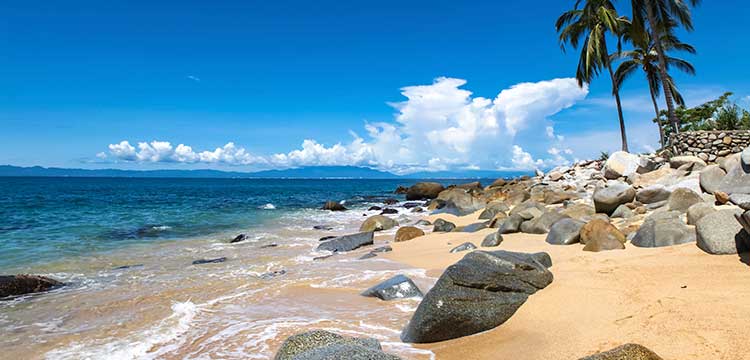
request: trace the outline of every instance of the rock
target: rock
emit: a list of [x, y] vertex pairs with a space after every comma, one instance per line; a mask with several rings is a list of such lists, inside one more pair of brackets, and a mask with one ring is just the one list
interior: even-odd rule
[[364, 291], [361, 295], [367, 297], [376, 297], [384, 301], [398, 299], [417, 297], [422, 297], [423, 295], [415, 283], [407, 277], [403, 275], [397, 275]]
[[555, 211], [548, 210], [540, 216], [528, 221], [522, 223], [520, 228], [521, 232], [529, 234], [545, 234], [549, 232], [552, 225], [557, 222], [567, 217]]
[[704, 201], [702, 197], [698, 194], [689, 189], [685, 188], [678, 188], [672, 192], [668, 200], [668, 209], [671, 211], [675, 211], [686, 212], [689, 207], [693, 205]]
[[368, 211], [380, 211], [383, 209], [379, 206], [370, 206], [372, 207], [368, 208]]
[[608, 351], [596, 354], [579, 359], [580, 360], [663, 360], [663, 359], [650, 350], [641, 345], [635, 344], [626, 344]]
[[278, 247], [278, 244], [274, 243], [269, 244], [262, 245], [258, 248], [262, 249], [265, 249]]
[[639, 247], [646, 247], [650, 248], [671, 246], [681, 244], [695, 242], [696, 240], [695, 231], [688, 227], [680, 218], [680, 212], [667, 212], [662, 214], [655, 214], [646, 219], [635, 234], [631, 241], [632, 245]]
[[627, 177], [636, 173], [640, 163], [638, 155], [631, 154], [623, 151], [619, 151], [610, 155], [604, 165], [604, 177], [607, 179], [617, 179], [621, 177]]
[[592, 216], [596, 214], [594, 207], [584, 204], [572, 204], [561, 211], [561, 214], [576, 220], [578, 220], [586, 222], [590, 220]]
[[490, 221], [488, 225], [488, 227], [493, 228], [497, 228], [501, 225], [503, 220], [509, 217], [508, 216], [507, 214], [501, 212], [501, 213], [496, 214]]
[[407, 194], [408, 190], [409, 189], [403, 186], [398, 186], [394, 192], [394, 194]]
[[547, 253], [527, 254], [502, 251], [487, 252], [483, 251], [475, 251], [468, 254], [460, 261], [446, 269], [432, 289], [427, 293], [403, 332], [401, 337], [403, 342], [414, 343], [429, 343], [453, 339], [485, 331], [496, 327], [508, 320], [527, 299], [531, 295], [550, 284], [554, 278], [547, 268], [552, 263]]
[[330, 240], [336, 238], [336, 236], [328, 235], [330, 236], [326, 236], [319, 238], [319, 241], [323, 241]]
[[209, 264], [218, 263], [222, 263], [226, 261], [228, 259], [225, 257], [219, 257], [221, 258], [205, 259], [201, 259], [193, 261], [192, 264], [195, 265]]
[[727, 209], [725, 210], [719, 210], [703, 217], [696, 223], [697, 243], [698, 247], [707, 253], [719, 255], [737, 254], [745, 249], [750, 245], [748, 233], [744, 231], [742, 225], [735, 216], [741, 215], [742, 211], [738, 209]]
[[375, 249], [365, 254], [359, 258], [357, 259], [360, 260], [364, 260], [372, 258], [377, 257], [377, 254], [382, 253], [389, 252], [393, 250], [392, 247], [388, 246], [384, 246]]
[[381, 215], [375, 215], [366, 219], [363, 223], [360, 228], [360, 232], [367, 232], [388, 230], [394, 227], [398, 226], [398, 222], [388, 217]]
[[399, 203], [399, 199], [389, 198], [387, 199], [386, 199], [382, 202], [386, 205], [394, 205]]
[[415, 207], [411, 209], [411, 212], [414, 213], [420, 213], [424, 212], [424, 209], [421, 207]]
[[617, 218], [628, 219], [634, 216], [634, 214], [632, 210], [624, 204], [619, 206], [618, 207], [613, 213], [612, 212], [611, 218]]
[[274, 360], [394, 360], [401, 359], [395, 356], [383, 353], [380, 343], [376, 339], [362, 338], [355, 338], [345, 337], [337, 334], [322, 330], [311, 331], [291, 336], [285, 340], [275, 355]]
[[442, 200], [438, 199], [432, 199], [427, 205], [428, 210], [434, 210], [441, 209], [446, 206], [446, 202]]
[[593, 199], [595, 207], [597, 213], [604, 213], [608, 215], [612, 214], [616, 210], [618, 206], [633, 201], [635, 197], [635, 191], [631, 186], [621, 182], [610, 182], [607, 187], [596, 189], [593, 195]]
[[727, 203], [730, 201], [730, 197], [731, 196], [726, 193], [719, 191], [715, 191], [714, 193], [714, 197], [717, 204], [722, 205]]
[[488, 228], [489, 222], [479, 222], [477, 223], [473, 223], [460, 228], [460, 232], [472, 233]]
[[741, 155], [740, 153], [736, 153], [720, 159], [721, 160], [717, 160], [717, 162], [721, 168], [727, 172], [728, 172], [736, 166], [739, 166], [741, 163], [741, 158], [740, 160]]
[[650, 204], [668, 200], [669, 196], [671, 195], [671, 191], [667, 190], [665, 186], [656, 184], [657, 185], [651, 185], [638, 191], [636, 195], [636, 200], [644, 204]]
[[322, 210], [339, 211], [343, 211], [348, 210], [341, 203], [333, 201], [327, 201], [322, 208]]
[[726, 174], [726, 172], [717, 165], [710, 165], [705, 168], [700, 172], [699, 179], [702, 190], [710, 194], [714, 194], [714, 192], [718, 191], [721, 182]]
[[517, 215], [521, 216], [525, 220], [529, 220], [534, 218], [540, 216], [547, 210], [545, 205], [532, 200], [528, 200], [514, 207], [509, 213], [509, 215]]
[[318, 245], [317, 249], [318, 251], [345, 252], [357, 249], [363, 246], [372, 245], [374, 244], [374, 233], [371, 231], [367, 231], [354, 234], [341, 236], [324, 242]]
[[736, 205], [746, 210], [750, 210], [750, 194], [744, 194], [736, 193], [729, 196], [729, 200], [731, 203]]
[[391, 208], [387, 208], [382, 210], [381, 215], [394, 214], [398, 214], [398, 210]]
[[551, 171], [547, 176], [549, 180], [554, 182], [558, 181], [562, 179], [564, 175], [561, 172], [557, 171]]
[[740, 156], [741, 164], [746, 167], [750, 167], [750, 147], [746, 147], [741, 153]]
[[693, 165], [692, 169], [696, 171], [696, 164], [698, 168], [702, 168], [707, 165], [704, 161], [699, 158], [695, 156], [678, 156], [670, 158], [669, 162], [671, 168], [677, 169], [683, 166], [688, 165]]
[[496, 247], [500, 245], [503, 241], [504, 240], [502, 236], [499, 231], [497, 231], [487, 235], [483, 240], [481, 244], [482, 247]]
[[496, 203], [491, 203], [487, 205], [484, 211], [479, 215], [478, 219], [482, 220], [486, 220], [493, 219], [497, 214], [501, 213], [505, 213], [510, 210], [506, 204], [502, 202], [494, 202]]
[[473, 250], [478, 248], [471, 242], [467, 242], [457, 246], [450, 250], [450, 253], [455, 253]]
[[433, 199], [437, 198], [440, 193], [445, 189], [441, 184], [433, 182], [419, 182], [409, 188], [406, 194], [406, 200], [410, 201], [413, 200], [418, 200]]
[[730, 195], [738, 193], [746, 194], [750, 194], [750, 167], [741, 161], [728, 170], [726, 175], [722, 179], [717, 189]]
[[569, 245], [577, 243], [580, 241], [580, 233], [582, 228], [586, 223], [581, 221], [567, 218], [558, 221], [553, 224], [550, 229], [546, 239], [547, 243], [555, 245]]
[[247, 235], [245, 234], [240, 234], [238, 235], [229, 242], [232, 243], [237, 243], [243, 241], [244, 241], [247, 239]]
[[688, 208], [687, 213], [687, 225], [696, 225], [699, 220], [703, 217], [707, 215], [716, 211], [713, 205], [705, 202], [700, 202], [702, 203], [697, 203]]
[[455, 224], [452, 223], [442, 219], [439, 219], [435, 220], [434, 225], [433, 232], [450, 232], [452, 231], [456, 228]]
[[492, 183], [487, 187], [490, 188], [502, 187], [505, 186], [507, 184], [507, 180], [503, 179], [504, 178], [501, 178], [497, 179]]
[[450, 213], [459, 216], [470, 214], [486, 207], [486, 202], [480, 198], [475, 196], [470, 192], [464, 189], [458, 188], [453, 188], [442, 191], [438, 196], [438, 199], [445, 201], [445, 206], [435, 213]]
[[423, 203], [415, 202], [407, 202], [409, 203], [405, 203], [401, 206], [407, 209], [417, 208], [424, 204]]
[[312, 229], [317, 230], [324, 230], [328, 231], [333, 229], [333, 227], [329, 225], [316, 225], [312, 227], [314, 228]]
[[454, 187], [457, 188], [467, 190], [482, 191], [483, 188], [481, 183], [479, 181], [475, 181], [475, 182], [466, 183], [457, 185]]
[[502, 234], [516, 233], [520, 231], [520, 225], [524, 222], [524, 218], [517, 214], [513, 214], [504, 220], [500, 226], [498, 231]]
[[603, 251], [621, 249], [625, 249], [624, 243], [626, 242], [625, 236], [615, 227], [609, 222], [599, 219], [595, 219], [582, 226], [580, 234], [580, 242], [585, 244], [584, 251], [598, 252]]
[[530, 198], [531, 194], [527, 191], [522, 189], [517, 189], [507, 193], [505, 201], [509, 206], [515, 206], [522, 203]]
[[562, 203], [568, 200], [574, 200], [580, 197], [574, 193], [570, 192], [549, 191], [544, 194], [544, 198], [543, 200], [545, 204], [553, 205]]
[[408, 241], [421, 236], [425, 235], [424, 231], [418, 228], [409, 226], [405, 226], [398, 229], [395, 235], [394, 242], [401, 242]]
[[542, 170], [536, 169], [535, 170], [535, 176], [540, 178], [544, 177], [544, 172], [540, 171]]
[[415, 225], [422, 226], [429, 226], [433, 224], [431, 222], [427, 220], [421, 219], [415, 223]]
[[[740, 214], [735, 214], [735, 217], [744, 229], [747, 234], [750, 234], [750, 211], [745, 211], [744, 213]], [[750, 247], [750, 241], [746, 241], [746, 244], [749, 249]]]
[[0, 275], [0, 298], [42, 292], [50, 290], [64, 285], [64, 283], [58, 281], [44, 276], [28, 275]]

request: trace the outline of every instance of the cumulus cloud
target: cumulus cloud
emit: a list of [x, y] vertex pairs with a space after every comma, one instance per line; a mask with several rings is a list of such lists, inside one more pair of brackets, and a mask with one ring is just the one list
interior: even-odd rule
[[168, 141], [139, 142], [137, 149], [127, 141], [109, 145], [110, 154], [115, 158], [124, 161], [198, 163], [240, 165], [254, 165], [260, 167], [291, 167], [321, 165], [351, 165], [368, 166], [402, 173], [425, 170], [468, 169], [527, 169], [562, 162], [569, 153], [564, 150], [546, 154], [547, 159], [537, 159], [514, 143], [517, 135], [526, 131], [543, 131], [548, 135], [536, 141], [552, 144], [563, 142], [563, 137], [555, 135], [553, 127], [549, 125], [549, 117], [585, 98], [589, 89], [578, 87], [576, 80], [569, 78], [518, 84], [502, 91], [493, 99], [473, 96], [472, 92], [462, 88], [466, 84], [466, 80], [451, 78], [438, 78], [432, 84], [405, 87], [400, 90], [406, 100], [391, 105], [398, 111], [393, 122], [374, 122], [365, 124], [366, 139], [353, 132], [351, 141], [327, 146], [312, 139], [303, 140], [301, 148], [284, 153], [265, 155], [254, 155], [243, 148], [230, 143], [211, 151], [196, 152], [189, 146], [183, 144], [173, 147]]

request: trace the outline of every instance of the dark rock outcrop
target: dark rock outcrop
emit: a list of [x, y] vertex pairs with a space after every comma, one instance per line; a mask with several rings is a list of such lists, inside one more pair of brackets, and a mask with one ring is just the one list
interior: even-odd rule
[[42, 292], [50, 290], [64, 285], [64, 283], [58, 281], [44, 276], [28, 275], [0, 275], [0, 298]]
[[205, 259], [201, 259], [193, 261], [192, 264], [195, 265], [209, 264], [218, 263], [222, 263], [226, 261], [228, 259], [225, 257], [219, 257], [221, 258]]
[[274, 360], [397, 360], [401, 358], [382, 352], [382, 348], [380, 344], [376, 339], [366, 338], [357, 338], [345, 337], [337, 334], [322, 330], [311, 331], [291, 336], [285, 340], [275, 355]]
[[447, 340], [482, 332], [496, 327], [508, 320], [527, 299], [530, 295], [550, 284], [553, 279], [552, 273], [546, 268], [552, 265], [549, 256], [545, 253], [529, 254], [500, 251], [490, 252], [476, 251], [466, 255], [463, 259], [446, 269], [433, 288], [427, 293], [401, 336], [404, 342], [417, 343], [429, 343]]
[[247, 239], [247, 235], [245, 234], [240, 234], [238, 235], [229, 242], [232, 243], [236, 243], [244, 241]]
[[433, 182], [419, 182], [408, 189], [406, 193], [406, 200], [418, 200], [433, 199], [437, 198], [440, 193], [445, 189], [441, 184]]
[[540, 216], [528, 221], [522, 223], [520, 228], [521, 232], [529, 234], [545, 234], [549, 232], [553, 224], [568, 217], [555, 211], [548, 210]]
[[323, 205], [322, 210], [339, 211], [343, 211], [348, 210], [341, 203], [333, 201], [328, 201]]
[[390, 300], [417, 297], [422, 297], [423, 295], [415, 283], [407, 277], [403, 275], [398, 275], [387, 280], [368, 289], [361, 293], [362, 296], [371, 297], [376, 297], [382, 300]]
[[439, 219], [435, 220], [434, 225], [433, 232], [449, 232], [453, 231], [456, 227], [456, 225], [452, 223], [442, 219]]
[[479, 220], [489, 220], [494, 218], [497, 214], [501, 213], [505, 213], [510, 210], [508, 206], [504, 203], [501, 202], [497, 203], [492, 203], [488, 204], [483, 212], [479, 216]]
[[373, 245], [374, 241], [374, 233], [370, 231], [369, 232], [365, 232], [337, 237], [322, 243], [317, 247], [317, 250], [322, 250], [334, 252], [345, 252], [354, 250], [366, 245]]
[[504, 240], [502, 236], [503, 235], [498, 232], [500, 231], [496, 231], [486, 236], [483, 240], [481, 244], [482, 247], [496, 247], [500, 245], [503, 241]]
[[391, 208], [386, 208], [382, 210], [381, 215], [392, 214], [398, 214], [398, 210]]
[[520, 225], [524, 222], [524, 218], [517, 214], [514, 214], [503, 220], [499, 227], [498, 231], [502, 234], [516, 233], [520, 231]]

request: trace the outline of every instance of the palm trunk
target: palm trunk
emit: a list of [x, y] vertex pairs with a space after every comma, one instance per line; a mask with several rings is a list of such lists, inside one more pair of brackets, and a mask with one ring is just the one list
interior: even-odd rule
[[619, 119], [622, 147], [622, 151], [629, 152], [627, 141], [624, 118], [622, 110], [621, 100], [619, 94], [619, 89], [617, 88], [614, 73], [611, 64], [608, 60], [607, 67], [611, 76], [613, 91], [616, 101]]
[[668, 82], [669, 80], [666, 68], [666, 60], [660, 39], [660, 35], [658, 31], [658, 26], [653, 9], [652, 4], [653, 0], [646, 0], [646, 7], [649, 25], [651, 32], [651, 36], [654, 42], [659, 62], [659, 70], [662, 82], [668, 114], [668, 119], [672, 124], [674, 133], [678, 134], [680, 130], [679, 118], [676, 117], [673, 98]]
[[650, 89], [650, 93], [655, 112], [656, 116], [655, 120], [659, 130], [660, 140], [661, 149], [664, 149], [666, 147], [664, 131], [662, 125], [659, 113], [659, 109], [658, 104], [656, 99], [656, 95], [653, 90], [654, 89]]

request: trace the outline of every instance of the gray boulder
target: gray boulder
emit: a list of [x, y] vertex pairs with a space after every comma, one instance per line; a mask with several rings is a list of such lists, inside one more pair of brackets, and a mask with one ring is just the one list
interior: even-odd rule
[[745, 210], [750, 210], [750, 194], [735, 193], [729, 196], [729, 201], [733, 204], [737, 205]]
[[599, 188], [596, 189], [593, 196], [594, 205], [597, 213], [603, 213], [610, 215], [616, 210], [619, 205], [631, 202], [634, 200], [636, 194], [634, 189], [630, 185], [620, 182], [610, 182], [607, 187]]
[[510, 211], [509, 215], [517, 215], [521, 216], [525, 220], [529, 220], [542, 215], [546, 210], [545, 205], [534, 201], [530, 200], [522, 203], [515, 207]]
[[444, 189], [443, 185], [433, 182], [419, 182], [408, 189], [406, 193], [406, 199], [410, 201], [412, 200], [416, 200], [435, 199]]
[[710, 165], [705, 168], [700, 172], [699, 179], [700, 185], [703, 191], [704, 191], [712, 195], [715, 191], [719, 191], [720, 185], [726, 173], [720, 166], [716, 165]]
[[317, 248], [320, 252], [321, 250], [335, 252], [345, 252], [357, 249], [361, 247], [374, 244], [374, 233], [371, 231], [365, 232], [337, 237], [321, 243]]
[[476, 223], [473, 223], [465, 226], [461, 228], [460, 229], [461, 232], [473, 233], [487, 228], [489, 227], [489, 222], [480, 222]]
[[503, 220], [501, 224], [498, 229], [501, 234], [505, 234], [516, 233], [520, 231], [521, 224], [524, 222], [524, 218], [517, 214], [514, 214]]
[[735, 254], [746, 250], [750, 242], [750, 238], [747, 232], [743, 230], [742, 224], [737, 220], [736, 216], [741, 215], [742, 211], [738, 209], [728, 209], [724, 210], [720, 210], [705, 216], [698, 221], [696, 225], [697, 239], [697, 244], [699, 248], [710, 254], [722, 255]]
[[494, 218], [497, 214], [501, 213], [505, 213], [510, 210], [508, 206], [504, 203], [500, 202], [495, 202], [497, 203], [492, 203], [488, 204], [483, 212], [479, 216], [479, 220], [489, 220]]
[[395, 227], [399, 225], [397, 221], [388, 217], [381, 215], [375, 215], [366, 219], [361, 226], [360, 229], [361, 232], [368, 232], [388, 230]]
[[44, 276], [26, 275], [0, 275], [0, 298], [42, 292], [50, 290], [64, 285], [64, 283], [58, 281]]
[[468, 190], [460, 188], [452, 188], [443, 191], [439, 194], [437, 199], [445, 201], [445, 206], [435, 211], [435, 213], [450, 213], [458, 216], [462, 216], [473, 213], [486, 207], [486, 202], [480, 198], [475, 196]]
[[433, 232], [449, 232], [453, 231], [456, 227], [456, 225], [452, 223], [442, 219], [439, 219], [435, 220], [434, 225]]
[[482, 247], [496, 247], [500, 245], [503, 241], [504, 240], [502, 236], [499, 231], [497, 231], [490, 234], [489, 234], [484, 238], [481, 244]]
[[345, 337], [337, 334], [322, 330], [311, 331], [291, 336], [285, 340], [275, 355], [274, 360], [397, 360], [401, 358], [395, 356], [383, 353], [380, 343], [376, 339], [364, 338], [357, 338]]
[[627, 219], [633, 217], [634, 215], [633, 211], [627, 206], [623, 204], [623, 205], [618, 206], [616, 210], [611, 214], [610, 218], [618, 218]]
[[688, 225], [696, 225], [699, 220], [703, 217], [707, 215], [716, 211], [715, 207], [711, 204], [706, 202], [703, 202], [692, 205], [687, 211], [687, 221]]
[[521, 232], [529, 234], [545, 234], [549, 232], [552, 225], [562, 219], [567, 218], [567, 216], [552, 210], [548, 210], [540, 216], [528, 221], [522, 223], [520, 228]]
[[640, 162], [639, 156], [622, 151], [618, 151], [610, 155], [604, 165], [603, 171], [605, 179], [617, 179], [621, 177], [627, 177], [636, 173], [637, 169], [639, 168]]
[[423, 295], [415, 283], [407, 277], [403, 275], [397, 275], [362, 292], [361, 295], [367, 297], [376, 297], [382, 300], [390, 300], [417, 297], [422, 297]]
[[404, 330], [401, 337], [404, 342], [415, 343], [430, 343], [457, 338], [485, 331], [496, 327], [508, 320], [527, 299], [531, 295], [550, 284], [553, 279], [552, 273], [546, 268], [552, 265], [549, 255], [545, 253], [529, 254], [500, 251], [490, 252], [476, 251], [466, 255], [463, 259], [446, 269], [435, 285], [425, 296], [409, 323]]
[[555, 245], [569, 245], [577, 243], [580, 241], [580, 233], [581, 229], [585, 224], [585, 222], [568, 218], [564, 218], [554, 223], [551, 227], [547, 236], [546, 241], [547, 243]]
[[649, 204], [656, 203], [668, 200], [668, 199], [671, 194], [671, 192], [662, 185], [652, 185], [642, 189], [638, 190], [636, 196], [636, 200], [644, 204]]
[[450, 250], [450, 253], [455, 253], [473, 250], [478, 248], [471, 242], [467, 242], [457, 246]]
[[669, 162], [671, 167], [675, 169], [681, 168], [686, 165], [691, 165], [693, 170], [697, 170], [698, 168], [702, 168], [706, 166], [705, 161], [695, 156], [676, 156], [671, 158], [670, 158]]
[[671, 211], [675, 211], [686, 212], [690, 206], [704, 201], [701, 195], [689, 189], [685, 188], [678, 188], [672, 192], [668, 200], [668, 209]]
[[672, 246], [680, 244], [695, 242], [696, 238], [695, 231], [681, 221], [679, 212], [665, 212], [665, 213], [653, 215], [647, 218], [635, 234], [631, 241], [631, 244], [638, 247], [648, 247], [650, 248]]
[[750, 194], [750, 164], [743, 163], [745, 161], [741, 161], [729, 169], [718, 186], [718, 190], [731, 195], [736, 193], [745, 194]]

